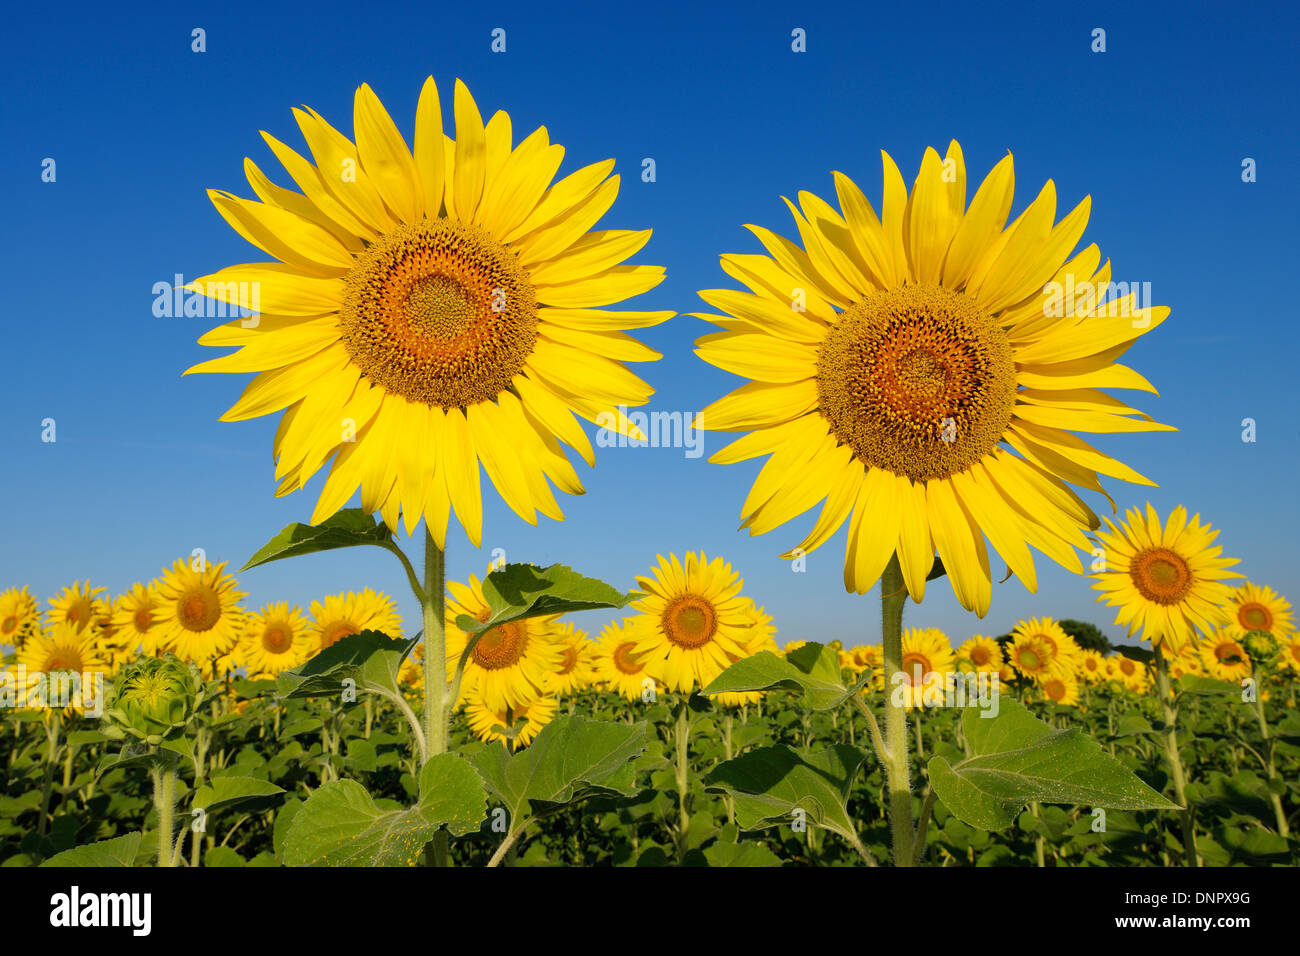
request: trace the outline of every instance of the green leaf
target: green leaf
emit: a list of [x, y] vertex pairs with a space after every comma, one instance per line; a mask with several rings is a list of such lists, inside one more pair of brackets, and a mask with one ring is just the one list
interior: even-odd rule
[[728, 794], [733, 798], [737, 822], [742, 829], [751, 830], [793, 823], [795, 810], [804, 810], [805, 822], [834, 832], [857, 844], [856, 828], [846, 807], [853, 781], [866, 757], [864, 752], [848, 745], [836, 744], [816, 754], [803, 755], [784, 745], [761, 748], [720, 764], [707, 774], [704, 781], [707, 791]]
[[1146, 648], [1134, 645], [1116, 645], [1115, 650], [1121, 655], [1144, 664], [1150, 664], [1154, 662], [1154, 652]]
[[479, 634], [495, 626], [526, 618], [586, 610], [624, 607], [634, 596], [623, 593], [599, 580], [581, 575], [566, 566], [557, 564], [542, 569], [529, 564], [510, 564], [489, 573], [483, 583], [483, 594], [491, 612], [487, 621], [481, 622], [468, 615], [459, 615], [456, 620], [457, 627], [471, 635]]
[[420, 773], [420, 798], [414, 806], [399, 810], [382, 810], [363, 786], [352, 780], [335, 780], [320, 786], [294, 814], [285, 838], [284, 861], [289, 866], [415, 866], [423, 848], [443, 825], [455, 836], [479, 828], [486, 814], [486, 799], [482, 782], [470, 763], [456, 753], [443, 753], [430, 758]]
[[647, 747], [647, 727], [643, 722], [635, 725], [568, 715], [549, 722], [527, 748], [511, 755], [502, 744], [487, 747], [471, 758], [490, 791], [507, 806], [512, 831], [521, 828], [530, 816], [595, 794], [635, 795], [635, 760]]
[[1129, 736], [1135, 736], [1145, 734], [1155, 734], [1155, 730], [1144, 715], [1134, 712], [1122, 716], [1117, 722], [1113, 736], [1116, 739]]
[[390, 638], [378, 631], [365, 631], [343, 638], [297, 668], [280, 674], [277, 680], [277, 695], [282, 699], [328, 696], [337, 697], [343, 693], [345, 679], [354, 681], [357, 690], [395, 698], [400, 694], [397, 684], [398, 673], [403, 662], [418, 642], [419, 638], [403, 640]]
[[246, 776], [224, 776], [214, 778], [199, 788], [195, 794], [191, 808], [211, 811], [243, 803], [265, 801], [265, 799], [285, 792], [284, 789], [268, 781]]
[[717, 841], [703, 851], [705, 857], [711, 867], [773, 867], [782, 865], [781, 859], [763, 844], [755, 842], [727, 842]]
[[247, 865], [247, 861], [234, 849], [224, 846], [215, 846], [204, 854], [203, 863], [205, 867], [214, 868], [220, 868], [243, 867]]
[[359, 508], [341, 510], [318, 525], [289, 524], [249, 559], [242, 571], [277, 560], [328, 550], [367, 544], [383, 546], [392, 540], [391, 533], [385, 525]]
[[42, 867], [132, 867], [139, 850], [142, 836], [141, 832], [132, 832], [122, 836], [76, 847], [57, 854], [44, 861]]
[[808, 643], [781, 657], [769, 651], [764, 651], [731, 664], [701, 692], [706, 695], [784, 689], [802, 693], [814, 711], [832, 710], [854, 693], [842, 680], [838, 654], [834, 648], [816, 643]]
[[1202, 675], [1184, 675], [1177, 680], [1176, 687], [1177, 693], [1208, 696], [1237, 696], [1240, 692], [1240, 687], [1231, 683]]
[[948, 810], [965, 823], [986, 830], [1004, 829], [1015, 822], [1017, 813], [1031, 801], [1068, 804], [1124, 810], [1180, 809], [1103, 751], [1099, 744], [1076, 728], [1057, 730], [1035, 717], [1019, 702], [1003, 697], [997, 718], [981, 717], [979, 708], [968, 708], [962, 715], [962, 729], [974, 755], [953, 765], [943, 756], [932, 757], [928, 764], [931, 785]]

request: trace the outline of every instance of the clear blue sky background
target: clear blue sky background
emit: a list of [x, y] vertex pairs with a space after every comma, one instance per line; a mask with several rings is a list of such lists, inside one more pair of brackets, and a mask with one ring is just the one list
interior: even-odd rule
[[[369, 81], [409, 137], [419, 88], [432, 72], [449, 102], [453, 78], [467, 81], [485, 115], [507, 108], [518, 134], [544, 124], [567, 149], [564, 171], [614, 156], [625, 185], [604, 227], [655, 229], [639, 261], [666, 265], [668, 280], [626, 308], [704, 310], [695, 290], [732, 284], [718, 267], [718, 253], [760, 251], [744, 222], [795, 234], [780, 197], [806, 188], [834, 200], [830, 169], [848, 172], [875, 202], [880, 194], [879, 148], [890, 150], [910, 183], [925, 147], [961, 141], [974, 184], [1009, 149], [1016, 155], [1017, 211], [1052, 177], [1064, 212], [1090, 192], [1094, 210], [1084, 241], [1097, 241], [1121, 280], [1148, 281], [1173, 318], [1127, 356], [1162, 392], [1137, 402], [1179, 433], [1103, 438], [1097, 443], [1161, 484], [1156, 490], [1110, 482], [1120, 508], [1152, 499], [1162, 512], [1182, 502], [1223, 530], [1220, 541], [1252, 578], [1299, 596], [1295, 269], [1300, 219], [1294, 9], [1086, 4], [1056, 14], [1032, 5], [765, 4], [595, 5], [566, 13], [533, 4], [454, 5], [316, 4], [280, 14], [261, 4], [163, 7], [114, 22], [92, 7], [23, 5], [8, 16], [0, 48], [5, 317], [0, 378], [0, 484], [7, 507], [0, 528], [0, 588], [26, 583], [43, 596], [85, 577], [118, 593], [196, 547], [237, 567], [285, 523], [309, 518], [321, 478], [296, 495], [275, 499], [270, 446], [278, 416], [237, 424], [219, 423], [248, 377], [179, 375], [215, 352], [194, 343], [213, 321], [152, 316], [152, 284], [265, 257], [229, 230], [205, 198], [207, 186], [252, 195], [241, 173], [245, 155], [288, 185], [257, 130], [301, 144], [289, 108], [308, 103], [349, 134], [354, 88]], [[879, 640], [878, 596], [846, 596], [841, 585], [844, 530], [797, 574], [776, 556], [802, 539], [816, 512], [760, 538], [737, 531], [740, 505], [760, 463], [720, 467], [671, 449], [601, 449], [594, 472], [579, 464], [589, 494], [561, 501], [568, 520], [528, 527], [489, 494], [482, 554], [455, 531], [448, 546], [452, 576], [480, 572], [497, 546], [512, 560], [563, 562], [629, 589], [660, 552], [700, 549], [729, 558], [777, 621], [783, 639]], [[998, 586], [984, 622], [964, 613], [941, 581], [907, 622], [944, 627], [956, 644], [974, 632], [1001, 634], [1032, 613], [1092, 620], [1121, 636], [1083, 579], [1041, 558], [1038, 595], [1014, 580]], [[241, 576], [251, 608], [372, 585], [399, 596], [408, 622], [417, 618], [396, 562], [378, 549], [355, 549], [270, 565]], [[691, 342], [711, 327], [685, 316], [642, 336], [666, 357], [641, 371], [657, 388], [653, 409], [694, 411], [741, 383], [694, 357]], [[207, 53], [191, 53], [191, 28], [207, 30]], [[507, 53], [489, 51], [491, 29], [507, 30]], [[42, 419], [57, 419], [57, 444], [41, 443]], [[656, 159], [657, 183], [640, 182], [642, 158]], [[790, 51], [792, 28], [807, 30], [807, 53]], [[1107, 30], [1107, 52], [1090, 52], [1092, 28]], [[1241, 182], [1242, 158], [1257, 160], [1258, 182]], [[43, 158], [57, 160], [57, 183], [40, 181]], [[1241, 442], [1244, 417], [1257, 421], [1258, 442]]]

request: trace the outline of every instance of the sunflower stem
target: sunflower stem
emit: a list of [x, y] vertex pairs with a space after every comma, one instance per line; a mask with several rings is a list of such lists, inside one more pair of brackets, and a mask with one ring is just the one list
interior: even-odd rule
[[[417, 592], [421, 599], [425, 650], [424, 659], [424, 759], [448, 752], [448, 685], [446, 675], [445, 618], [445, 552], [436, 543], [426, 522], [425, 531], [425, 554], [423, 587]], [[429, 847], [429, 862], [435, 867], [446, 867], [449, 860], [449, 838], [446, 829], [438, 829]]]
[[1167, 662], [1162, 651], [1162, 645], [1155, 641], [1154, 656], [1158, 694], [1166, 727], [1164, 735], [1164, 746], [1173, 779], [1176, 801], [1183, 808], [1180, 812], [1182, 836], [1187, 865], [1194, 868], [1199, 866], [1195, 842], [1192, 810], [1185, 796], [1186, 778], [1180, 756], [1177, 735], [1177, 708], [1172, 698]]
[[[913, 862], [913, 828], [909, 772], [908, 717], [905, 705], [895, 694], [887, 693], [885, 704], [885, 751], [881, 756], [885, 766], [889, 795], [889, 814], [892, 833], [894, 866], [911, 867]], [[887, 687], [898, 687], [898, 675], [902, 674], [902, 623], [904, 603], [907, 595], [898, 558], [896, 553], [884, 570], [881, 580], [883, 659]]]
[[174, 863], [172, 843], [174, 824], [175, 784], [175, 770], [169, 765], [154, 767], [152, 771], [154, 801], [158, 819], [158, 867], [172, 867]]
[[[1265, 713], [1262, 688], [1256, 687], [1255, 710], [1260, 727], [1267, 759], [1265, 765], [1267, 779], [1271, 782], [1277, 778], [1274, 754], [1274, 747]], [[1279, 794], [1270, 787], [1270, 801], [1274, 811], [1278, 834], [1284, 838], [1289, 836], [1290, 830]]]
[[684, 861], [690, 817], [687, 807], [687, 801], [689, 790], [689, 770], [688, 761], [690, 729], [687, 698], [684, 696], [678, 707], [675, 734], [676, 751], [675, 770], [679, 809], [679, 821], [677, 846], [679, 864]]

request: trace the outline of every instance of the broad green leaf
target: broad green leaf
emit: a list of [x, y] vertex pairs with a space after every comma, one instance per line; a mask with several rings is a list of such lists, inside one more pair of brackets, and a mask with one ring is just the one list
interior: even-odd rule
[[76, 847], [57, 854], [44, 861], [42, 867], [132, 867], [139, 850], [142, 836], [141, 832], [132, 832], [122, 836]]
[[359, 508], [341, 510], [318, 525], [291, 523], [254, 554], [243, 567], [241, 572], [277, 560], [328, 550], [367, 544], [383, 546], [392, 540], [391, 533], [385, 525]]
[[1133, 660], [1146, 664], [1154, 662], [1154, 653], [1150, 649], [1135, 645], [1115, 645], [1115, 649], [1120, 655], [1125, 656]]
[[197, 789], [192, 804], [192, 808], [212, 811], [218, 809], [248, 802], [265, 801], [265, 799], [285, 792], [282, 788], [265, 780], [244, 776], [223, 776], [212, 779]]
[[637, 791], [634, 778], [636, 758], [647, 748], [647, 727], [643, 722], [633, 725], [578, 716], [565, 716], [549, 722], [527, 748], [511, 755], [502, 743], [487, 747], [471, 758], [490, 791], [508, 807], [511, 829], [518, 829], [528, 817], [560, 805], [598, 794], [634, 795]]
[[1185, 675], [1178, 679], [1175, 686], [1177, 693], [1208, 696], [1236, 696], [1241, 692], [1241, 688], [1232, 683], [1201, 675]]
[[717, 841], [703, 851], [705, 857], [711, 867], [770, 867], [781, 866], [782, 862], [780, 858], [763, 844], [754, 842], [727, 842]]
[[838, 654], [834, 648], [815, 643], [808, 643], [781, 657], [768, 651], [764, 651], [731, 664], [701, 692], [706, 695], [728, 693], [785, 689], [802, 693], [813, 710], [824, 711], [837, 707], [854, 692], [842, 680]]
[[220, 868], [243, 867], [247, 865], [247, 861], [236, 851], [229, 847], [223, 846], [215, 846], [204, 854], [203, 863], [205, 867], [214, 868]]
[[418, 638], [403, 640], [390, 638], [377, 631], [366, 631], [341, 639], [299, 667], [281, 674], [277, 679], [277, 694], [282, 699], [328, 696], [337, 697], [343, 693], [345, 679], [354, 680], [357, 691], [376, 693], [392, 698], [398, 695], [397, 678], [401, 665], [418, 642]]
[[1179, 809], [1103, 751], [1099, 744], [1076, 728], [1059, 731], [1035, 717], [1019, 702], [1003, 697], [997, 718], [981, 717], [979, 708], [969, 708], [962, 714], [962, 729], [974, 755], [953, 765], [943, 756], [932, 757], [928, 764], [931, 785], [948, 810], [969, 825], [988, 830], [1004, 829], [1015, 822], [1017, 813], [1031, 801], [1068, 804], [1124, 810]]
[[853, 781], [866, 757], [864, 752], [848, 745], [838, 744], [811, 755], [803, 755], [784, 745], [760, 748], [718, 765], [704, 779], [707, 791], [729, 794], [733, 799], [737, 822], [742, 829], [751, 830], [793, 823], [796, 810], [803, 810], [807, 823], [832, 831], [855, 843], [858, 839], [856, 829], [847, 809], [847, 800]]
[[479, 828], [486, 814], [486, 800], [482, 782], [470, 763], [455, 753], [443, 753], [430, 758], [421, 771], [419, 800], [413, 807], [397, 810], [382, 810], [363, 786], [352, 780], [335, 780], [320, 786], [294, 814], [285, 837], [284, 860], [288, 866], [415, 866], [423, 848], [443, 825], [455, 836]]
[[1145, 716], [1135, 712], [1121, 716], [1116, 725], [1113, 737], [1117, 739], [1125, 737], [1146, 734], [1155, 734], [1155, 730]]
[[468, 634], [475, 635], [499, 625], [526, 618], [594, 609], [622, 608], [631, 600], [633, 595], [623, 593], [599, 580], [581, 575], [566, 566], [557, 564], [542, 569], [530, 564], [510, 564], [489, 573], [483, 582], [483, 595], [490, 608], [490, 616], [483, 623], [468, 615], [458, 615], [456, 625]]

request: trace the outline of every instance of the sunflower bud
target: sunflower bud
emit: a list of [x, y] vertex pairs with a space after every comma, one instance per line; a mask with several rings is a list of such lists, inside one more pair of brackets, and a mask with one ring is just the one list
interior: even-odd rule
[[105, 714], [111, 736], [132, 736], [153, 745], [181, 735], [195, 712], [203, 696], [203, 686], [198, 670], [170, 654], [162, 658], [145, 658], [125, 667], [115, 682]]
[[1243, 647], [1253, 661], [1265, 665], [1273, 663], [1281, 651], [1281, 647], [1278, 641], [1270, 632], [1262, 630], [1255, 630], [1248, 632], [1242, 641]]

